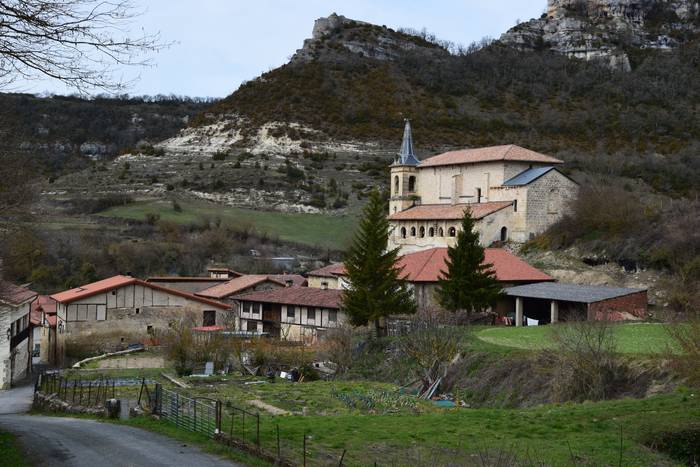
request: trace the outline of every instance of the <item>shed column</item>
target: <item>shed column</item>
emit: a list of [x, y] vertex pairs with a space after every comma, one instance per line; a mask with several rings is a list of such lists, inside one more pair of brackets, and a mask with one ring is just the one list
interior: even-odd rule
[[551, 313], [550, 322], [553, 323], [557, 323], [558, 321], [558, 314], [559, 309], [557, 300], [552, 300], [551, 303], [550, 309]]
[[523, 298], [521, 297], [516, 297], [516, 315], [515, 319], [516, 323], [516, 326], [520, 327], [523, 323]]

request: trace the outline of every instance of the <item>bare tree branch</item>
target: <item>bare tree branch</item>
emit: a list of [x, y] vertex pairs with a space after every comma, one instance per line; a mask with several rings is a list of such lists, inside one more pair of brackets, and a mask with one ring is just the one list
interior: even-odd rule
[[151, 64], [149, 55], [169, 46], [161, 41], [158, 34], [148, 34], [142, 31], [135, 37], [130, 37], [134, 19], [141, 14], [130, 0], [102, 1], [96, 0], [0, 0], [0, 90], [18, 79], [33, 80], [49, 77], [63, 82], [83, 94], [95, 88], [114, 93], [122, 91], [130, 86], [134, 80], [125, 80], [116, 73], [124, 66], [147, 66]]

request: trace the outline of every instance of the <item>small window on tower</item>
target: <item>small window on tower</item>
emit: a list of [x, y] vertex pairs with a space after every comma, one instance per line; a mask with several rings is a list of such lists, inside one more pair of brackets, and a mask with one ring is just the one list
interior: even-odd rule
[[435, 235], [435, 229], [431, 227], [430, 229], [429, 227], [429, 235], [430, 237], [434, 237]]
[[413, 227], [411, 229], [411, 236], [414, 237], [416, 236], [416, 229], [417, 228]]
[[456, 235], [456, 228], [454, 227], [450, 227], [448, 231], [449, 236], [451, 237], [455, 237]]
[[409, 179], [409, 184], [408, 191], [410, 192], [414, 192], [415, 190], [416, 179], [415, 176], [410, 176]]
[[403, 238], [405, 239], [407, 235], [407, 232], [405, 227], [402, 227], [401, 230], [401, 238]]
[[394, 181], [394, 189], [395, 195], [398, 195], [399, 193], [399, 177], [397, 176], [395, 176]]
[[439, 228], [438, 235], [440, 237], [444, 237], [444, 230], [443, 228]]
[[425, 227], [420, 227], [420, 238], [424, 238], [425, 236]]

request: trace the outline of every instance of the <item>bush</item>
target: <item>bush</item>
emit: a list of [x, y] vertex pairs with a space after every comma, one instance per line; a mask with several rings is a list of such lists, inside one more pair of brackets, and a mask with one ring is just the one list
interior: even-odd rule
[[225, 160], [228, 156], [228, 154], [224, 152], [220, 152], [216, 151], [212, 156], [212, 160], [217, 161], [221, 161]]
[[700, 311], [694, 314], [687, 322], [680, 322], [666, 328], [681, 353], [671, 353], [670, 358], [679, 374], [687, 380], [688, 384], [694, 387], [700, 388]]

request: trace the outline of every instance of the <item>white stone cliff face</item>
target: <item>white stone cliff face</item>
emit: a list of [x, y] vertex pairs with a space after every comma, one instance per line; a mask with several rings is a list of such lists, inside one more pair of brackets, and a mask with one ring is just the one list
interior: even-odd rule
[[603, 61], [613, 68], [629, 71], [631, 67], [627, 50], [632, 47], [643, 49], [666, 49], [678, 46], [685, 35], [700, 33], [700, 0], [548, 0], [546, 13], [542, 17], [518, 25], [501, 36], [500, 43], [523, 50], [549, 49], [574, 58]]

